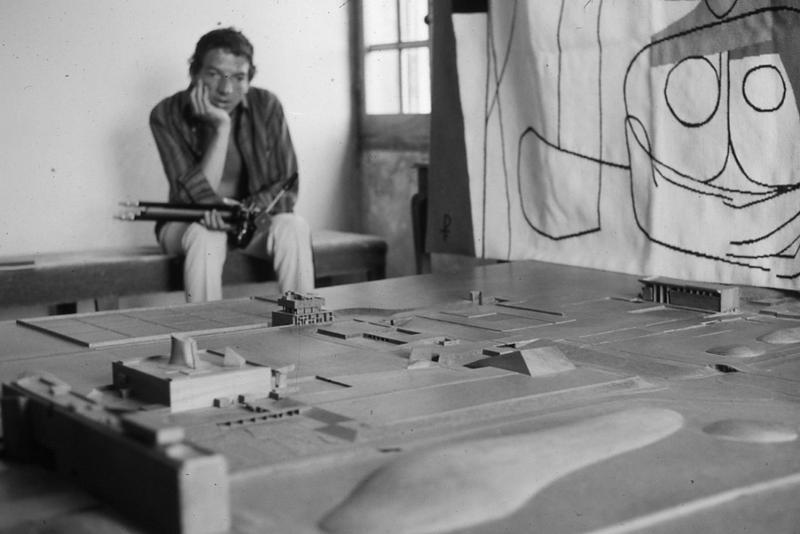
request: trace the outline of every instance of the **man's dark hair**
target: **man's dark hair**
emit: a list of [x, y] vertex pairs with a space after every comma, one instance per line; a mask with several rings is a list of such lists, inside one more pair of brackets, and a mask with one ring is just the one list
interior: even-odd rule
[[210, 31], [201, 37], [197, 43], [194, 54], [190, 60], [189, 72], [192, 77], [198, 74], [203, 64], [204, 58], [209, 51], [215, 49], [221, 49], [236, 56], [243, 57], [249, 61], [249, 78], [251, 81], [255, 74], [256, 70], [253, 60], [254, 49], [249, 40], [239, 31], [233, 28], [222, 28]]

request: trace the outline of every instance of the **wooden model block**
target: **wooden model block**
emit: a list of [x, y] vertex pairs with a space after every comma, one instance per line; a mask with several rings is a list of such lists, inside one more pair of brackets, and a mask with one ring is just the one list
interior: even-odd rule
[[500, 346], [485, 348], [483, 349], [482, 353], [487, 356], [498, 356], [513, 353], [517, 351], [516, 347], [509, 346], [503, 345], [505, 346]]
[[292, 291], [287, 291], [283, 296], [278, 299], [278, 304], [282, 306], [285, 311], [292, 313], [307, 313], [321, 309], [325, 302], [324, 298], [309, 294], [304, 294]]
[[125, 432], [133, 438], [152, 446], [163, 446], [182, 442], [185, 438], [185, 429], [168, 421], [168, 411], [156, 410], [134, 412], [120, 416], [120, 423]]
[[223, 397], [234, 397], [242, 393], [256, 393], [266, 397], [272, 388], [272, 373], [270, 368], [246, 363], [244, 366], [226, 365], [224, 356], [200, 352], [194, 369], [181, 366], [170, 365], [168, 357], [159, 356], [126, 362], [119, 361], [113, 363], [113, 385], [118, 389], [127, 389], [132, 397], [145, 402], [162, 404], [174, 412], [214, 406], [214, 400]]
[[282, 305], [283, 311], [274, 311], [272, 314], [272, 326], [297, 325], [322, 324], [333, 322], [334, 318], [334, 313], [322, 308], [325, 302], [324, 298], [309, 294], [304, 294], [291, 291], [287, 291], [282, 297], [278, 299], [278, 304]]
[[472, 304], [477, 305], [481, 305], [494, 304], [499, 300], [494, 297], [485, 297], [482, 291], [478, 290], [470, 290], [469, 294], [468, 299]]
[[299, 387], [289, 385], [289, 374], [294, 371], [296, 366], [293, 364], [292, 364], [281, 367], [272, 367], [272, 375], [273, 387], [269, 394], [270, 398], [277, 399], [283, 398], [286, 395], [299, 391]]
[[223, 361], [223, 366], [228, 367], [241, 368], [246, 367], [247, 362], [242, 356], [235, 351], [229, 347], [226, 347], [224, 352]]
[[34, 375], [3, 385], [3, 430], [6, 455], [10, 459], [40, 460], [107, 502], [150, 531], [170, 533], [195, 534], [226, 532], [230, 527], [229, 480], [226, 459], [183, 440], [182, 429], [163, 424], [159, 419], [129, 415], [125, 421], [95, 402], [73, 392], [52, 391], [50, 383]]
[[196, 364], [198, 349], [196, 340], [186, 335], [180, 334], [171, 334], [171, 348], [169, 364], [175, 366], [182, 366], [192, 368], [196, 368]]
[[727, 286], [719, 284], [714, 284], [691, 282], [662, 277], [652, 277], [639, 280], [643, 284], [642, 291], [642, 300], [668, 304], [673, 306], [726, 313], [733, 312], [739, 309], [739, 288], [735, 286]]
[[539, 347], [527, 348], [513, 350], [509, 352], [471, 363], [467, 367], [476, 368], [489, 366], [512, 371], [530, 376], [543, 376], [575, 369], [575, 365], [568, 359], [558, 347], [552, 346], [543, 346]]
[[299, 325], [324, 324], [332, 322], [335, 316], [332, 311], [321, 310], [322, 311], [297, 315], [280, 311], [272, 311], [272, 326]]
[[425, 338], [426, 336], [414, 331], [398, 328], [391, 327], [381, 331], [370, 331], [362, 333], [364, 338], [397, 345], [409, 343]]
[[409, 362], [407, 366], [408, 369], [421, 369], [433, 367], [439, 363], [440, 355], [437, 347], [430, 345], [414, 346], [409, 355]]

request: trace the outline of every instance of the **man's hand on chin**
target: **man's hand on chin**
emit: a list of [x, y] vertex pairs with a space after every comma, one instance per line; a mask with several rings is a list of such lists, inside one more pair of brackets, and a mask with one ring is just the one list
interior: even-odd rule
[[198, 82], [193, 85], [190, 92], [190, 100], [194, 114], [201, 119], [208, 122], [217, 128], [227, 126], [229, 127], [231, 121], [229, 113], [225, 110], [216, 106], [211, 102], [208, 88], [203, 82]]

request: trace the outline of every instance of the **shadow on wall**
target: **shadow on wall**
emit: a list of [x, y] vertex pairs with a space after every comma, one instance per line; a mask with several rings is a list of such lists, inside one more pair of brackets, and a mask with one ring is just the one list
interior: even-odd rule
[[363, 231], [384, 238], [388, 244], [387, 267], [387, 277], [395, 277], [416, 274], [411, 213], [411, 199], [418, 189], [417, 164], [428, 162], [428, 153], [421, 151], [367, 150], [361, 155], [362, 195], [364, 210]]
[[[116, 127], [112, 133], [109, 145], [113, 153], [113, 163], [118, 181], [113, 189], [117, 197], [108, 199], [109, 206], [116, 214], [118, 202], [128, 200], [166, 201], [168, 193], [168, 186], [154, 141], [149, 126], [149, 115], [152, 108], [163, 98], [183, 87], [177, 86], [163, 94], [163, 80], [152, 73], [144, 73], [141, 77], [137, 78], [131, 89], [131, 94], [126, 97], [131, 103], [124, 116], [118, 118]], [[120, 221], [111, 221], [115, 224], [124, 225], [122, 231], [128, 244], [155, 245], [154, 223], [138, 222], [133, 224]]]

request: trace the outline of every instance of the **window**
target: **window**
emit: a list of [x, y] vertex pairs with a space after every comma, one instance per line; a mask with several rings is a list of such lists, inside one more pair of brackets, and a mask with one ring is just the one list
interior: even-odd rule
[[361, 78], [362, 141], [368, 146], [381, 147], [416, 148], [427, 147], [428, 139], [429, 116], [431, 107], [430, 72], [430, 59], [431, 41], [428, 20], [429, 7], [428, 0], [360, 0], [360, 47], [362, 51], [360, 64]]
[[425, 21], [428, 11], [427, 0], [362, 0], [364, 49], [365, 113], [370, 114], [409, 114], [430, 112], [430, 43], [428, 26]]

